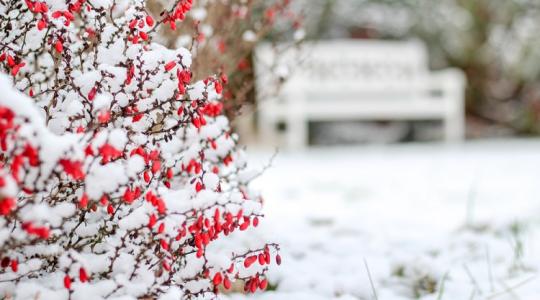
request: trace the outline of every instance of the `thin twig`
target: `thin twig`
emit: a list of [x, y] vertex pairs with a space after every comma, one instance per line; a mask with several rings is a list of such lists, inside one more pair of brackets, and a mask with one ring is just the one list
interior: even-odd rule
[[503, 286], [505, 291], [513, 298], [517, 300], [519, 300], [520, 297], [516, 294], [514, 290], [503, 281], [502, 280], [498, 280], [499, 284]]
[[367, 273], [371, 287], [374, 299], [377, 300], [378, 300], [377, 292], [376, 291], [372, 278], [371, 273], [369, 267], [365, 258], [364, 259], [364, 263]]
[[481, 294], [483, 293], [481, 288], [480, 287], [478, 283], [474, 277], [472, 273], [466, 264], [464, 262], [463, 267], [465, 269], [466, 273], [470, 279], [474, 286], [477, 291]]
[[444, 286], [447, 279], [448, 279], [449, 271], [448, 271], [443, 275], [443, 279], [442, 277], [439, 291], [437, 298], [437, 300], [441, 300], [444, 293]]
[[487, 300], [491, 300], [506, 294], [516, 289], [517, 288], [522, 286], [531, 281], [537, 277], [537, 275], [534, 275], [508, 288], [503, 291], [493, 294], [490, 296], [485, 299]]

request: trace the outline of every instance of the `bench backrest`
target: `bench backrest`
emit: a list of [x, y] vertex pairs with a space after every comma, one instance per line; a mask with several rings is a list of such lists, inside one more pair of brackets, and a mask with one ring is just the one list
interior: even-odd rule
[[320, 100], [379, 99], [403, 99], [414, 98], [426, 93], [428, 69], [428, 55], [425, 45], [418, 41], [343, 40], [306, 43], [299, 48], [291, 48], [284, 51], [277, 56], [269, 45], [263, 45], [257, 48], [257, 58], [262, 65], [256, 66], [259, 79], [259, 87], [265, 85], [264, 80], [269, 71], [264, 69], [264, 65], [268, 66], [278, 61], [279, 68], [288, 68], [291, 72], [286, 75], [287, 80], [282, 89], [284, 97], [297, 97], [301, 94], [308, 101]]

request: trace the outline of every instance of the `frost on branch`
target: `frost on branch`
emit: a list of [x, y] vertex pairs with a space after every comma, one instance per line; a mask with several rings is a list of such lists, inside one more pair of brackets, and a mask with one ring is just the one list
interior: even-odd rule
[[190, 0], [164, 1], [167, 8], [158, 16], [148, 15], [144, 0], [59, 0], [27, 1], [0, 1], [0, 72], [0, 119], [0, 298], [31, 299], [65, 299], [212, 298], [219, 289], [229, 289], [234, 281], [245, 281], [245, 290], [253, 292], [267, 287], [265, 273], [269, 264], [281, 262], [275, 244], [262, 245], [257, 249], [243, 249], [227, 239], [230, 234], [257, 225], [261, 216], [261, 197], [248, 188], [249, 181], [242, 176], [247, 170], [244, 154], [236, 146], [236, 136], [230, 132], [227, 118], [222, 115], [222, 79], [217, 75], [194, 83], [190, 69], [193, 59], [190, 51], [184, 48], [172, 50], [152, 42], [153, 34], [160, 25], [181, 25], [192, 4]]

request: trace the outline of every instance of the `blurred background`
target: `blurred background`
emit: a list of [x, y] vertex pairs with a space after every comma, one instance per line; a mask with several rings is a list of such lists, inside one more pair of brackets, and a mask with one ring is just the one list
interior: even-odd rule
[[[357, 41], [380, 40], [406, 41], [418, 38], [428, 50], [427, 63], [430, 70], [442, 70], [450, 67], [462, 70], [467, 82], [465, 93], [466, 136], [471, 139], [491, 137], [532, 136], [539, 134], [540, 95], [538, 82], [540, 71], [539, 28], [540, 2], [532, 0], [443, 0], [439, 1], [421, 0], [312, 0], [292, 2], [293, 9], [303, 16], [301, 20], [306, 40], [324, 42], [339, 39], [348, 39]], [[374, 123], [347, 121], [339, 122], [314, 122], [310, 124], [310, 144], [322, 144], [372, 142], [392, 142], [422, 140], [432, 140], [437, 137], [430, 128], [438, 124], [427, 121], [401, 122], [389, 120]], [[291, 36], [274, 34], [266, 37], [268, 41]], [[250, 123], [256, 129], [257, 115]], [[252, 135], [244, 132], [243, 137], [247, 139]], [[249, 129], [244, 122], [242, 131]], [[374, 138], [373, 129], [378, 133]], [[250, 99], [247, 103], [257, 103]]]
[[439, 1], [419, 0], [392, 1], [330, 0], [328, 1], [312, 1], [307, 5], [308, 15], [317, 16], [305, 20], [319, 20], [308, 25], [309, 36], [316, 38], [399, 39], [418, 37], [426, 44], [429, 50], [429, 62], [432, 69], [455, 67], [464, 71], [468, 83], [466, 93], [467, 135], [472, 138], [499, 135], [538, 135], [539, 93], [540, 51], [538, 46], [540, 42], [538, 17], [540, 5], [539, 1], [517, 0], [443, 0]]

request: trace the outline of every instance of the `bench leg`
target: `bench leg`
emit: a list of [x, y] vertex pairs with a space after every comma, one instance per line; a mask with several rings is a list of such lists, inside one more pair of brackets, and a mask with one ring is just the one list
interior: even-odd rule
[[446, 142], [462, 142], [465, 138], [465, 127], [464, 129], [465, 123], [464, 117], [461, 113], [451, 116], [447, 116], [444, 121], [444, 133]]
[[443, 92], [446, 111], [444, 122], [444, 126], [445, 140], [448, 142], [459, 142], [465, 140], [465, 97], [464, 93], [465, 89], [465, 78], [461, 71], [450, 70], [440, 74], [447, 74], [440, 79], [443, 83]]

